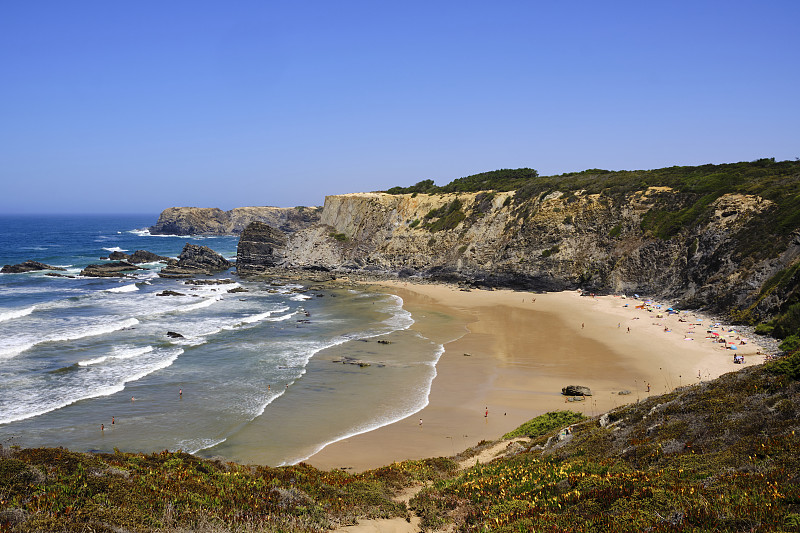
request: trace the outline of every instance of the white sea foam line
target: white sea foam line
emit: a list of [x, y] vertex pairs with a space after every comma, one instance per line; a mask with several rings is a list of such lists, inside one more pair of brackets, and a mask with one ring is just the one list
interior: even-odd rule
[[179, 442], [178, 441], [177, 448], [172, 451], [184, 450], [187, 453], [194, 454], [204, 449], [213, 447], [226, 441], [226, 437], [218, 439], [203, 438], [191, 439], [186, 439]]
[[310, 296], [303, 294], [297, 294], [289, 298], [290, 300], [297, 301], [301, 301], [310, 300], [311, 298]]
[[78, 362], [78, 366], [88, 366], [101, 363], [107, 360], [120, 360], [140, 356], [152, 352], [154, 348], [151, 346], [145, 346], [147, 347], [120, 349], [114, 348], [114, 353], [88, 360]]
[[55, 391], [53, 399], [49, 402], [35, 395], [28, 393], [27, 402], [19, 396], [25, 396], [25, 391], [17, 391], [17, 396], [13, 405], [18, 410], [34, 404], [38, 409], [22, 412], [0, 412], [0, 425], [41, 415], [67, 406], [79, 401], [104, 396], [108, 396], [122, 391], [127, 383], [139, 380], [154, 372], [171, 366], [184, 351], [179, 348], [167, 352], [165, 358], [139, 368], [138, 372], [125, 376], [114, 376], [117, 383], [102, 385], [90, 391], [85, 387], [79, 389], [75, 388], [62, 391]]
[[432, 384], [437, 374], [436, 366], [445, 350], [443, 345], [438, 344], [436, 355], [434, 359], [430, 364], [432, 371], [431, 375], [424, 388], [426, 393], [412, 406], [409, 406], [397, 413], [386, 415], [370, 423], [360, 425], [347, 432], [341, 434], [330, 441], [321, 444], [315, 448], [313, 452], [306, 456], [286, 461], [277, 466], [293, 465], [305, 461], [329, 445], [362, 434], [367, 433], [402, 420], [419, 412], [429, 404], [429, 400]]
[[288, 314], [276, 317], [272, 317], [264, 319], [267, 321], [276, 322], [283, 321], [287, 320], [296, 314], [296, 312], [293, 312]]
[[0, 313], [0, 322], [17, 318], [21, 318], [30, 314], [36, 309], [35, 305], [26, 308], [10, 310], [5, 312]]
[[189, 238], [199, 240], [214, 239], [219, 238], [219, 236], [209, 235], [177, 235], [167, 234], [169, 235], [154, 234], [150, 233], [149, 229], [145, 228], [146, 229], [138, 229], [128, 230], [127, 233], [134, 234], [138, 236], [145, 237], [153, 237], [176, 238], [180, 238], [184, 239]]
[[[266, 319], [270, 319], [272, 314], [277, 313], [288, 311], [290, 307], [281, 307], [281, 308], [273, 310], [258, 314], [245, 317], [241, 319], [240, 324], [246, 324], [255, 323]], [[286, 316], [288, 318], [296, 313], [292, 313]], [[282, 320], [284, 318], [277, 317]]]
[[134, 318], [129, 318], [119, 322], [97, 326], [91, 326], [83, 330], [75, 331], [60, 335], [45, 337], [33, 342], [25, 342], [2, 349], [0, 349], [0, 359], [13, 357], [39, 344], [51, 342], [63, 342], [81, 339], [87, 337], [101, 335], [110, 333], [139, 324], [138, 320]]
[[106, 289], [105, 293], [106, 292], [117, 293], [121, 293], [134, 292], [139, 290], [138, 285], [134, 284], [127, 285], [116, 287], [110, 289]]
[[204, 308], [210, 306], [219, 301], [221, 301], [222, 297], [215, 297], [211, 298], [207, 298], [202, 301], [197, 303], [183, 306], [173, 311], [180, 312], [186, 312]]
[[111, 252], [126, 252], [130, 250], [123, 249], [117, 246], [118, 247], [104, 247], [101, 249]]

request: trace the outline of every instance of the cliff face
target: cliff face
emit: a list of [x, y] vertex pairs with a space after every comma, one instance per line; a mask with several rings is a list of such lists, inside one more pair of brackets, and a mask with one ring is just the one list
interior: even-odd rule
[[151, 234], [164, 235], [223, 235], [240, 234], [249, 223], [256, 221], [262, 222], [288, 233], [294, 232], [307, 227], [319, 221], [321, 207], [311, 207], [280, 208], [276, 207], [241, 207], [226, 211], [216, 208], [172, 207], [163, 211], [155, 225], [149, 228]]
[[[380, 192], [327, 196], [320, 223], [290, 235], [285, 251], [285, 266], [322, 267], [333, 270], [376, 270], [455, 281], [540, 290], [584, 289], [594, 291], [637, 292], [675, 299], [688, 306], [705, 307], [719, 312], [744, 311], [758, 318], [774, 312], [797, 287], [798, 268], [791, 268], [800, 261], [800, 235], [797, 231], [779, 242], [769, 242], [770, 253], [762, 253], [754, 228], [768, 216], [774, 204], [759, 197], [737, 194], [723, 195], [709, 204], [696, 222], [669, 238], [658, 238], [646, 227], [656, 214], [680, 213], [687, 199], [666, 187], [653, 187], [619, 196], [556, 192], [515, 202], [515, 192], [391, 195]], [[238, 258], [241, 266], [253, 273], [260, 267]]]

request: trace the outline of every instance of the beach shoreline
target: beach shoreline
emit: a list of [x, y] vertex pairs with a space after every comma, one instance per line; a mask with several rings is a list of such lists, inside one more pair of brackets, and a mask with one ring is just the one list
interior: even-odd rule
[[[421, 411], [389, 425], [332, 443], [304, 462], [325, 470], [336, 468], [356, 472], [409, 459], [454, 455], [484, 440], [494, 440], [528, 420], [549, 411], [569, 409], [592, 417], [619, 406], [763, 362], [765, 349], [741, 333], [719, 325], [712, 318], [693, 312], [668, 311], [668, 306], [620, 296], [582, 296], [576, 291], [537, 293], [508, 290], [469, 290], [446, 284], [426, 284], [384, 280], [366, 283], [402, 298], [416, 323], [412, 326], [426, 336], [437, 336], [426, 323], [426, 317], [437, 313], [455, 316], [464, 328], [464, 335], [445, 343], [445, 351], [438, 362], [427, 405]], [[589, 386], [593, 394], [583, 401], [569, 402], [560, 390], [567, 385]], [[744, 363], [734, 364], [733, 355], [744, 355]]]

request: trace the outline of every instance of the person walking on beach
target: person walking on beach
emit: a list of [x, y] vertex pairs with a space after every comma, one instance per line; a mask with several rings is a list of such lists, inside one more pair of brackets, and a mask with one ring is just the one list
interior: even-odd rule
[[488, 418], [488, 405], [485, 410], [485, 418]]
[[182, 398], [182, 389], [183, 388], [179, 389], [179, 398], [183, 399]]
[[419, 426], [422, 426], [422, 418], [420, 418], [419, 421]]

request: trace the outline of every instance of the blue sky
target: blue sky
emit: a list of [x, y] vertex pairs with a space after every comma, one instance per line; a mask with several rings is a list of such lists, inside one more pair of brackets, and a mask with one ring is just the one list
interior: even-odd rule
[[172, 206], [321, 205], [325, 195], [384, 189], [432, 178], [440, 185], [462, 176], [500, 168], [532, 167], [545, 175], [595, 168], [630, 169], [800, 157], [800, 3], [796, 1], [494, 1], [305, 1], [42, 1], [0, 4], [0, 213], [44, 212], [155, 213]]

